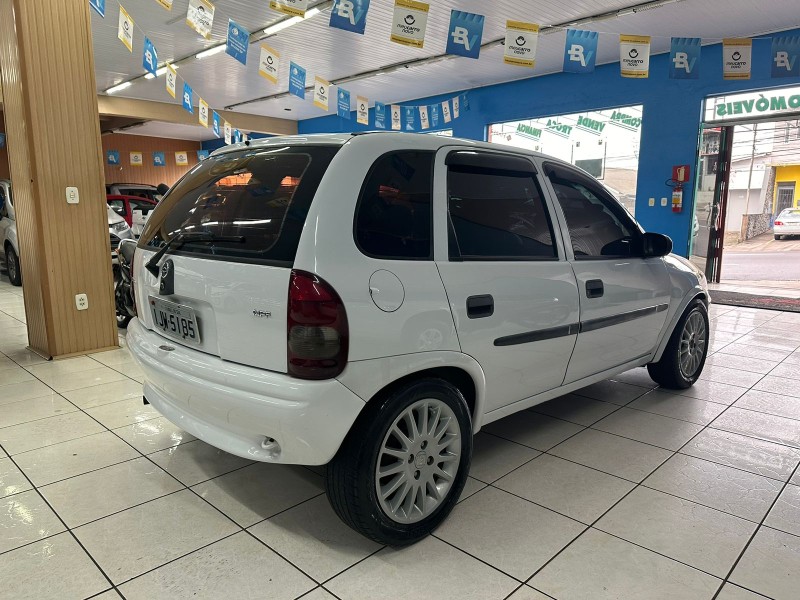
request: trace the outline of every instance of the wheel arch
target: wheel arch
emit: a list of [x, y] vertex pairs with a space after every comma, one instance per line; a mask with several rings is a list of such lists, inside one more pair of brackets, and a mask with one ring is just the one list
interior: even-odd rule
[[679, 321], [690, 305], [696, 300], [700, 300], [707, 308], [710, 300], [707, 291], [699, 287], [697, 287], [687, 293], [662, 333], [662, 338], [653, 357], [651, 362], [658, 362], [662, 357], [668, 343]]

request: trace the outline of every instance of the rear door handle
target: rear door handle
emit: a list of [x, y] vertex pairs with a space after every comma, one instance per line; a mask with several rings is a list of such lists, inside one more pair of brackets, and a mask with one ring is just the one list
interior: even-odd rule
[[586, 294], [588, 298], [601, 298], [604, 294], [604, 286], [603, 281], [598, 279], [599, 280], [590, 280], [586, 282]]
[[468, 318], [473, 319], [486, 318], [492, 316], [494, 312], [494, 301], [492, 295], [480, 295], [467, 298], [467, 314]]

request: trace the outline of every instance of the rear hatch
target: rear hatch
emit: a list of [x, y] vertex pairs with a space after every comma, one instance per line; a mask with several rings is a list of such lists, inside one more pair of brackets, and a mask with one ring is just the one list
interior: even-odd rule
[[[194, 168], [165, 196], [148, 220], [138, 245], [135, 280], [138, 315], [144, 325], [169, 340], [238, 363], [280, 372], [287, 371], [287, 305], [290, 275], [306, 217], [322, 177], [340, 146], [297, 146], [249, 148], [210, 157]], [[158, 267], [157, 276], [146, 265], [167, 246], [167, 251], [152, 267]]]

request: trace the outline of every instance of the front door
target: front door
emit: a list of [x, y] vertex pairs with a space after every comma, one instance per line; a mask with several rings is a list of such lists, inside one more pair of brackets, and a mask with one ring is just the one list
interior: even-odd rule
[[570, 383], [645, 357], [654, 351], [666, 319], [672, 285], [665, 264], [661, 258], [642, 258], [640, 250], [642, 232], [624, 208], [596, 181], [584, 173], [560, 164], [546, 163], [544, 168], [550, 188], [558, 202], [570, 240], [571, 263], [577, 280], [580, 299], [580, 332], [564, 383]]
[[576, 339], [579, 314], [578, 289], [559, 234], [555, 235], [553, 209], [545, 197], [533, 161], [506, 153], [444, 148], [437, 157], [435, 192], [437, 241], [436, 253], [437, 263], [451, 306], [462, 351], [476, 359], [483, 368], [486, 380], [486, 410], [490, 411], [561, 386]]

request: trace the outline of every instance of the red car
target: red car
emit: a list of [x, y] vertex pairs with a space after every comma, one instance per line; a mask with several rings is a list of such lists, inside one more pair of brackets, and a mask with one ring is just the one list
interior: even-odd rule
[[[153, 200], [136, 196], [108, 195], [107, 202], [113, 211], [125, 219], [125, 220], [132, 229], [134, 228], [133, 215], [133, 210], [141, 210], [146, 214], [157, 206], [157, 202]], [[138, 236], [135, 229], [134, 234]]]

